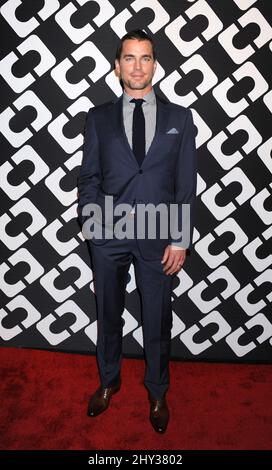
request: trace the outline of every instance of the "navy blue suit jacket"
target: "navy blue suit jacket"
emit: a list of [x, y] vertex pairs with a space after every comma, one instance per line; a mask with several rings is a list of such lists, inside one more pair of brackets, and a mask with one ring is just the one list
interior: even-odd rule
[[[196, 195], [196, 167], [195, 134], [191, 110], [175, 104], [166, 102], [156, 95], [157, 107], [155, 136], [141, 166], [139, 166], [128, 142], [124, 127], [122, 109], [123, 109], [122, 96], [117, 100], [90, 109], [87, 116], [85, 131], [85, 140], [83, 152], [83, 160], [78, 179], [79, 199], [78, 211], [81, 224], [88, 218], [82, 216], [82, 209], [84, 205], [93, 202], [103, 206], [105, 195], [111, 195], [113, 199], [113, 204], [126, 203], [133, 205], [140, 203], [148, 204], [173, 203], [178, 203], [179, 221], [182, 221], [181, 206], [184, 202], [191, 205], [191, 234], [192, 236], [194, 203]], [[168, 239], [146, 239], [138, 240], [138, 245], [143, 257], [149, 260], [162, 258], [165, 247], [174, 241], [169, 233]], [[107, 243], [105, 239], [93, 239], [91, 243], [100, 244]], [[172, 129], [173, 133], [166, 133]]]

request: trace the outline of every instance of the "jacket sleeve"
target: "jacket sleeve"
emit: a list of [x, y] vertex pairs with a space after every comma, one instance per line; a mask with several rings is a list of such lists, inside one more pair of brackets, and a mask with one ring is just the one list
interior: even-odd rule
[[87, 217], [82, 216], [82, 210], [85, 205], [92, 202], [95, 202], [101, 181], [101, 170], [99, 154], [99, 143], [94, 121], [93, 110], [91, 109], [88, 113], [85, 127], [83, 151], [83, 157], [78, 178], [78, 215], [79, 219], [82, 224]]
[[[194, 125], [191, 109], [187, 109], [187, 114], [184, 126], [183, 135], [181, 140], [177, 163], [176, 165], [175, 182], [175, 202], [177, 209], [175, 213], [174, 225], [178, 228], [179, 231], [183, 231], [182, 236], [173, 236], [173, 230], [171, 233], [171, 239], [170, 244], [186, 249], [191, 247], [194, 218], [196, 194], [197, 172], [197, 168]], [[188, 205], [183, 212], [182, 208], [183, 203]]]

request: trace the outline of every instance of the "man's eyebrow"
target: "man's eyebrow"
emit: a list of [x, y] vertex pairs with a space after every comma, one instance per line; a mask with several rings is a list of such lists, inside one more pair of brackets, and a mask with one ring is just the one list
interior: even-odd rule
[[[133, 54], [124, 54], [123, 58], [124, 57], [135, 57], [135, 55]], [[144, 54], [140, 57], [147, 57], [152, 58], [152, 55], [150, 54]]]

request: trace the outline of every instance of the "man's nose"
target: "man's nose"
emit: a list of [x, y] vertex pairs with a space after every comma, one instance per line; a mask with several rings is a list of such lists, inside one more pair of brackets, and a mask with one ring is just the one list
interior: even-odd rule
[[142, 64], [140, 59], [136, 59], [135, 62], [135, 69], [141, 69]]

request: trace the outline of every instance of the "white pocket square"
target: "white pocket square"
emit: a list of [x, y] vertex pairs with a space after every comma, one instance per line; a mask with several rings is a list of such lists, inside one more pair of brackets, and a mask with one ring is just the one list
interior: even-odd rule
[[170, 130], [165, 133], [167, 134], [179, 134], [179, 131], [175, 128], [171, 128]]

